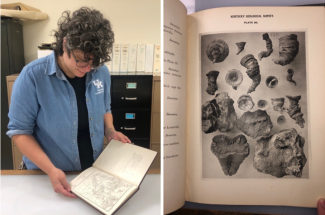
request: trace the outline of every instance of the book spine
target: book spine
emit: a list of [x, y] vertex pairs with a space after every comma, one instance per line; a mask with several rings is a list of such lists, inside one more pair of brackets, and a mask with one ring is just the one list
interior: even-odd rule
[[161, 63], [160, 65], [161, 48], [161, 46], [156, 44], [155, 46], [154, 53], [154, 60], [153, 71], [154, 75], [160, 75], [161, 72], [160, 67]]
[[142, 72], [143, 74], [145, 67], [145, 59], [146, 45], [144, 44], [138, 44], [137, 59], [137, 68], [136, 66], [137, 70], [136, 69], [137, 73], [141, 73]]
[[114, 44], [113, 47], [113, 61], [112, 72], [114, 73], [118, 73], [120, 70], [120, 64], [121, 54], [120, 56], [121, 49], [121, 45], [119, 44]]
[[145, 73], [152, 73], [153, 71], [153, 65], [154, 49], [154, 45], [152, 44], [147, 44], [146, 46], [146, 50], [145, 67]]
[[120, 69], [120, 73], [127, 73], [128, 69], [129, 52], [129, 45], [127, 44], [122, 44], [121, 47], [121, 58]]
[[128, 72], [133, 72], [133, 74], [136, 70], [136, 66], [137, 54], [137, 49], [138, 45], [136, 44], [129, 44], [129, 59], [128, 68]]

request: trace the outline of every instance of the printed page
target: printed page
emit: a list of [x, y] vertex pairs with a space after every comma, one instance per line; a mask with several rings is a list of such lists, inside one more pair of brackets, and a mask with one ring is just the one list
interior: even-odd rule
[[141, 147], [132, 144], [128, 144], [115, 140], [111, 140], [104, 150], [95, 162], [94, 162], [93, 166], [105, 172], [109, 173], [127, 181], [137, 186], [139, 186], [150, 166], [156, 156], [157, 152]]
[[164, 53], [163, 58], [164, 67], [163, 74], [164, 78], [163, 91], [164, 110], [163, 114], [164, 120], [164, 147], [164, 154], [163, 158], [164, 162], [164, 213], [169, 213], [178, 209], [184, 205], [185, 201], [185, 166], [186, 134], [186, 91], [187, 71], [186, 67], [187, 39], [186, 31], [187, 27], [187, 14], [185, 6], [179, 0], [164, 0]]
[[137, 186], [119, 178], [115, 176], [104, 172], [97, 169], [92, 166], [84, 171], [74, 179], [70, 183], [71, 188], [72, 192], [87, 202], [100, 211], [105, 214], [112, 214], [121, 204], [127, 200], [129, 196], [137, 190]]
[[324, 35], [324, 7], [260, 8], [227, 8], [207, 10], [188, 16], [188, 98], [187, 163], [186, 200], [212, 204], [261, 205], [279, 205], [315, 207], [318, 199], [325, 196], [325, 189], [323, 185], [325, 177], [325, 170], [322, 165], [325, 161], [323, 154], [325, 150], [324, 122], [325, 114], [323, 110], [325, 96]]

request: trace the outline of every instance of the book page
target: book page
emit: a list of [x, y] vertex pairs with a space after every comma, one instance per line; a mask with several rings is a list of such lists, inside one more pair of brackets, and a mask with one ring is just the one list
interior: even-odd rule
[[187, 27], [187, 14], [185, 6], [179, 0], [164, 0], [164, 57], [163, 61], [164, 65], [163, 75], [164, 77], [163, 92], [164, 110], [163, 114], [164, 118], [164, 147], [163, 145], [164, 154], [163, 158], [164, 164], [164, 214], [169, 213], [176, 210], [184, 205], [185, 201], [185, 169], [186, 123], [186, 91], [187, 71], [186, 67], [187, 39], [186, 31]]
[[141, 147], [132, 144], [128, 144], [115, 140], [111, 140], [108, 144], [104, 150], [94, 163], [93, 166], [105, 172], [109, 173], [127, 181], [137, 186], [139, 186], [150, 166], [156, 156], [157, 152]]
[[193, 14], [188, 17], [188, 87], [188, 110], [187, 161], [186, 200], [212, 204], [261, 205], [281, 205], [311, 207], [316, 207], [317, 199], [325, 195], [325, 189], [323, 185], [325, 177], [325, 169], [322, 165], [325, 159], [321, 152], [325, 150], [324, 122], [325, 114], [323, 110], [325, 96], [324, 35], [324, 11], [323, 7], [315, 8], [298, 7], [286, 8], [265, 8], [225, 8], [208, 10]]
[[70, 183], [71, 188], [72, 192], [87, 202], [100, 211], [105, 214], [112, 214], [123, 202], [127, 200], [129, 196], [137, 190], [137, 186], [121, 179], [113, 175], [104, 172], [97, 169], [92, 166], [84, 171], [74, 179]]

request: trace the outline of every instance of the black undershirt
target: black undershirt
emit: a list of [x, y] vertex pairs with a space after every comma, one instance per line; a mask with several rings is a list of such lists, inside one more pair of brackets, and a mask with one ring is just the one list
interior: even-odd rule
[[86, 98], [85, 94], [86, 90], [86, 75], [81, 78], [77, 77], [73, 78], [69, 78], [67, 75], [65, 75], [67, 79], [74, 89], [76, 96], [78, 111], [78, 132], [77, 139], [79, 154], [81, 165], [82, 170], [84, 170], [92, 166], [92, 165], [94, 161], [93, 156], [93, 151], [91, 143], [89, 128], [88, 113], [86, 102]]

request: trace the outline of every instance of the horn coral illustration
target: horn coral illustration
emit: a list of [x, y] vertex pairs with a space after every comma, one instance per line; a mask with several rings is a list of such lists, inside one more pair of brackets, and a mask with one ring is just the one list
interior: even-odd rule
[[285, 99], [286, 98], [275, 98], [273, 99], [272, 97], [271, 102], [273, 106], [273, 109], [276, 111], [280, 112], [282, 114], [284, 109], [283, 107]]
[[237, 54], [235, 55], [237, 55], [243, 51], [245, 46], [246, 42], [240, 42], [236, 43], [236, 44], [238, 48]]
[[277, 59], [273, 59], [274, 63], [279, 65], [284, 66], [291, 63], [295, 58], [299, 51], [299, 43], [297, 40], [297, 35], [293, 34], [289, 34], [291, 35], [282, 36], [284, 37], [279, 38], [279, 58]]
[[288, 96], [289, 95], [285, 96], [289, 99], [290, 105], [288, 109], [288, 113], [290, 117], [296, 121], [296, 125], [297, 123], [301, 128], [305, 128], [304, 127], [305, 120], [302, 118], [303, 114], [301, 111], [301, 108], [299, 106], [299, 101], [301, 98], [301, 96], [294, 96], [296, 97]]
[[290, 129], [283, 130], [275, 134], [268, 137], [264, 137], [259, 139], [255, 147], [255, 152], [253, 161], [253, 165], [255, 169], [262, 173], [269, 174], [278, 178], [280, 178], [286, 175], [293, 175], [299, 178], [302, 176], [302, 171], [307, 161], [303, 148], [305, 143], [305, 139], [298, 134], [296, 130], [294, 128]]
[[266, 41], [266, 45], [267, 51], [263, 51], [258, 54], [258, 57], [261, 62], [262, 58], [265, 58], [269, 56], [270, 56], [273, 51], [271, 38], [270, 40], [268, 33], [264, 33], [262, 36], [264, 41], [265, 40]]
[[217, 82], [217, 78], [219, 74], [219, 71], [211, 71], [205, 75], [208, 77], [208, 86], [206, 90], [207, 93], [211, 95], [215, 95], [214, 94], [218, 89]]
[[251, 93], [251, 92], [255, 91], [256, 87], [260, 84], [261, 78], [259, 66], [257, 61], [252, 54], [248, 54], [241, 59], [240, 64], [246, 68], [247, 68], [247, 70], [246, 72], [249, 77], [250, 78], [254, 81], [253, 82], [249, 89], [248, 88], [247, 94]]
[[274, 88], [276, 87], [278, 83], [278, 79], [274, 76], [269, 76], [268, 78], [267, 76], [266, 82], [266, 86], [270, 88]]
[[261, 110], [266, 110], [267, 109], [269, 105], [267, 101], [265, 100], [259, 100], [257, 103], [257, 107]]
[[220, 39], [218, 40], [214, 40], [208, 45], [206, 53], [208, 57], [213, 63], [217, 63], [222, 62], [226, 59], [229, 53], [229, 48], [226, 42]]
[[270, 117], [267, 113], [266, 111], [258, 110], [254, 112], [245, 112], [239, 120], [236, 122], [237, 128], [247, 135], [255, 139], [256, 137], [260, 136], [269, 135], [271, 130], [273, 127]]
[[287, 81], [294, 83], [296, 87], [296, 83], [292, 78], [294, 74], [294, 71], [292, 69], [288, 69], [287, 72]]
[[251, 110], [254, 106], [255, 105], [253, 101], [251, 96], [247, 95], [243, 95], [241, 96], [240, 96], [237, 102], [238, 104], [238, 108], [244, 111], [246, 111]]
[[221, 132], [227, 132], [231, 131], [234, 127], [237, 119], [237, 116], [233, 105], [234, 101], [230, 98], [226, 92], [224, 92], [216, 95], [214, 100], [208, 101], [203, 105], [202, 106], [202, 131], [205, 133], [210, 133], [218, 130]]
[[225, 78], [227, 83], [232, 86], [233, 89], [237, 90], [237, 86], [238, 86], [242, 83], [243, 79], [243, 75], [242, 74], [239, 70], [233, 69], [228, 71]]
[[214, 155], [218, 158], [220, 164], [225, 175], [230, 176], [236, 174], [239, 168], [239, 167], [244, 160], [249, 154], [250, 152], [250, 148], [246, 138], [244, 135], [239, 135], [235, 137], [232, 140], [230, 137], [223, 135], [218, 135], [214, 137], [213, 136], [213, 141], [211, 145], [211, 150]]

